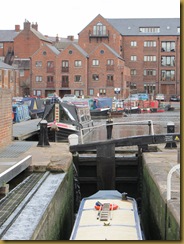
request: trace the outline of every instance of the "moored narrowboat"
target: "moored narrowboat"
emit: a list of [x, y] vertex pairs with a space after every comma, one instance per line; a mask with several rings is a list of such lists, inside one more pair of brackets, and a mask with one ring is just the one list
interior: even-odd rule
[[79, 209], [72, 232], [69, 240], [143, 240], [143, 236], [140, 223], [137, 206], [135, 199], [127, 196], [126, 197], [126, 193], [121, 194], [121, 193], [115, 190], [100, 190], [95, 194], [82, 200]]
[[48, 133], [48, 137], [50, 142], [54, 142], [67, 141], [70, 134], [76, 134], [80, 136], [84, 136], [88, 134], [92, 129], [93, 125], [93, 121], [91, 119], [89, 108], [88, 106], [84, 106], [78, 107], [72, 104], [67, 103], [62, 101], [59, 97], [56, 97], [52, 100], [50, 100], [50, 103], [45, 105], [45, 108], [42, 120], [43, 119], [47, 121]]

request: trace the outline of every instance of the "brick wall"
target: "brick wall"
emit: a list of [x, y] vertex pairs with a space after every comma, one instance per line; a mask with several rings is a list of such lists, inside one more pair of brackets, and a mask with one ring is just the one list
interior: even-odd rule
[[0, 87], [0, 148], [1, 148], [11, 143], [12, 139], [12, 104], [11, 97], [12, 99], [11, 91], [8, 89], [1, 89]]

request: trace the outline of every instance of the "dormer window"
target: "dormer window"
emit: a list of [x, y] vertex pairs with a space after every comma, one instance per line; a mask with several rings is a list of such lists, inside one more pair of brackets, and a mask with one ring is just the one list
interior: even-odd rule
[[93, 26], [93, 35], [96, 36], [106, 36], [107, 34], [106, 26], [105, 26], [100, 22], [98, 23], [96, 24], [98, 25]]

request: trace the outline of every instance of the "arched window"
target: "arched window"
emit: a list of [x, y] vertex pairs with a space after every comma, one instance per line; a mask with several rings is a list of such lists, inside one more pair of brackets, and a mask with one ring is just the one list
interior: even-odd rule
[[100, 22], [98, 23], [96, 24], [98, 25], [93, 26], [93, 35], [98, 36], [103, 36], [107, 35], [106, 26], [105, 26]]

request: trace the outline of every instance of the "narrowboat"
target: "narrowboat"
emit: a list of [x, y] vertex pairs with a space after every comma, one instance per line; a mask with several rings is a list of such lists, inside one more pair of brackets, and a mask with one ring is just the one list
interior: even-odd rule
[[136, 200], [134, 198], [128, 197], [126, 193], [121, 193], [116, 190], [100, 190], [95, 194], [89, 197], [82, 199], [76, 218], [72, 232], [69, 240], [143, 240], [143, 236], [141, 228]]
[[88, 106], [78, 106], [78, 107], [73, 104], [66, 103], [61, 101], [63, 100], [59, 97], [55, 97], [54, 99], [50, 99], [49, 102], [46, 103], [44, 113], [42, 119], [47, 121], [48, 134], [48, 138], [50, 142], [57, 142], [68, 141], [68, 136], [72, 134], [76, 134], [79, 135], [79, 140], [81, 136], [84, 136], [91, 132], [93, 127], [93, 122], [90, 115], [90, 111]]

